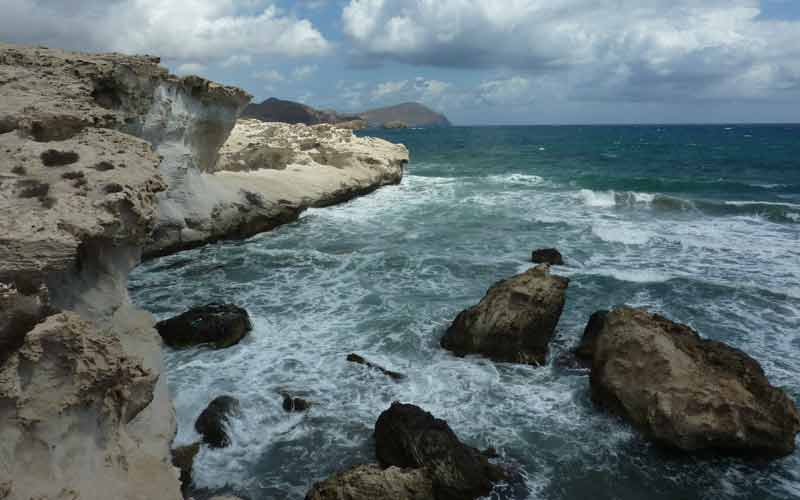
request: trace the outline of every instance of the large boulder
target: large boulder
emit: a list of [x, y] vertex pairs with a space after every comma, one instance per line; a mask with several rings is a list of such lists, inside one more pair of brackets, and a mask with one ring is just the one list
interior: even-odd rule
[[759, 363], [743, 352], [721, 342], [703, 339], [690, 328], [643, 310], [624, 307], [606, 314], [601, 330], [595, 334], [591, 376], [591, 395], [594, 402], [623, 417], [655, 442], [689, 452], [710, 451], [726, 454], [770, 457], [788, 455], [794, 450], [796, 434], [800, 431], [800, 414], [791, 398], [782, 390], [770, 385]]
[[231, 416], [239, 414], [240, 409], [239, 400], [230, 396], [219, 396], [212, 401], [208, 406], [200, 415], [195, 423], [195, 429], [203, 438], [203, 442], [208, 444], [211, 448], [222, 448], [230, 445], [230, 440], [226, 428], [229, 422]]
[[252, 328], [247, 311], [235, 305], [214, 303], [203, 306], [195, 307], [177, 316], [157, 323], [156, 328], [164, 341], [169, 347], [180, 348], [203, 344], [210, 345], [217, 349], [229, 347], [238, 343]]
[[514, 277], [498, 282], [490, 288], [479, 304], [461, 312], [449, 328], [441, 341], [441, 346], [460, 356], [472, 353], [478, 353], [497, 361], [524, 363], [540, 365], [545, 363], [549, 345], [565, 303], [565, 292], [569, 282], [567, 278], [551, 275], [547, 265], [540, 265]]
[[444, 420], [437, 419], [417, 406], [395, 402], [378, 417], [375, 427], [376, 456], [383, 467], [424, 468], [431, 477], [435, 498], [439, 500], [459, 500], [472, 499], [488, 495], [492, 491], [493, 483], [506, 478], [505, 473], [497, 466], [493, 464], [478, 450], [462, 443]]
[[433, 485], [430, 478], [424, 469], [404, 469], [396, 467], [391, 467], [384, 469], [376, 465], [359, 465], [343, 472], [337, 473], [325, 480], [315, 484], [304, 498], [308, 500], [434, 500]]
[[598, 310], [592, 314], [585, 328], [579, 344], [574, 353], [580, 365], [587, 368], [591, 367], [597, 339], [604, 326], [606, 318], [609, 312], [608, 310]]

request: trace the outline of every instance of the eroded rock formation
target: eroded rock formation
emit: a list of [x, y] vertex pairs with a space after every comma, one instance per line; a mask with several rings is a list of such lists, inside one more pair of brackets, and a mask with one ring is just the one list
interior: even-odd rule
[[[128, 271], [139, 261], [141, 250], [160, 218], [160, 199], [169, 187], [161, 173], [161, 145], [171, 144], [177, 121], [191, 133], [185, 161], [210, 166], [247, 94], [197, 78], [176, 78], [158, 65], [158, 58], [109, 54], [91, 55], [0, 44], [0, 164], [0, 230], [0, 458], [0, 481], [8, 499], [53, 498], [110, 499], [181, 499], [177, 471], [170, 464], [169, 444], [175, 433], [174, 417], [161, 367], [161, 342], [153, 327], [153, 317], [130, 306], [126, 288]], [[192, 102], [184, 115], [176, 117], [172, 103]]]
[[593, 345], [591, 380], [591, 393], [593, 401], [626, 419], [655, 442], [685, 451], [696, 452], [705, 450], [737, 455], [780, 456], [789, 454], [794, 450], [796, 433], [800, 432], [800, 415], [791, 398], [782, 390], [770, 384], [758, 362], [743, 352], [720, 342], [703, 339], [689, 327], [639, 309], [619, 308], [602, 317], [602, 328], [588, 330], [595, 338], [586, 345]]
[[377, 465], [359, 465], [345, 471], [335, 474], [323, 481], [316, 483], [306, 496], [304, 500], [434, 500], [433, 485], [431, 480], [424, 469], [404, 469], [397, 467], [391, 467], [383, 469]]
[[554, 335], [565, 301], [565, 292], [569, 282], [567, 278], [551, 275], [547, 265], [540, 265], [514, 277], [501, 281], [490, 287], [483, 299], [478, 304], [463, 311], [458, 315], [441, 340], [441, 345], [457, 355], [480, 354], [497, 361], [540, 365], [545, 363], [550, 341]]

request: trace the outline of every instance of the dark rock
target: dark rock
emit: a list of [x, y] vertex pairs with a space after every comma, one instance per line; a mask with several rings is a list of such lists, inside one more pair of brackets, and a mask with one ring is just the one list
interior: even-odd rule
[[590, 381], [592, 398], [595, 403], [625, 418], [650, 439], [665, 446], [691, 452], [705, 451], [731, 455], [767, 457], [783, 456], [792, 453], [795, 447], [795, 436], [800, 430], [800, 415], [792, 399], [782, 390], [770, 385], [759, 363], [743, 352], [718, 341], [703, 339], [689, 327], [640, 309], [620, 308], [607, 313], [600, 335], [595, 336]]
[[473, 499], [487, 495], [491, 492], [494, 482], [505, 479], [506, 475], [499, 467], [490, 463], [487, 458], [476, 449], [461, 443], [445, 421], [436, 418], [415, 405], [396, 403], [378, 417], [375, 427], [376, 456], [383, 467], [393, 466], [405, 468], [422, 468], [426, 469], [433, 483], [435, 498], [439, 500], [456, 500]]
[[212, 401], [208, 406], [200, 415], [195, 423], [195, 428], [197, 432], [203, 436], [203, 442], [214, 448], [220, 448], [230, 446], [230, 439], [226, 430], [226, 426], [231, 416], [239, 415], [239, 401], [231, 396], [219, 396]]
[[54, 149], [50, 149], [40, 154], [41, 161], [44, 165], [50, 167], [62, 166], [72, 164], [79, 160], [79, 156], [77, 153], [70, 151], [59, 151]]
[[180, 315], [157, 323], [156, 328], [166, 344], [176, 348], [192, 346], [202, 344], [209, 344], [218, 349], [229, 347], [238, 343], [251, 329], [251, 325], [247, 311], [234, 305], [213, 303], [203, 306], [195, 307]]
[[496, 361], [524, 363], [540, 365], [545, 363], [550, 341], [554, 335], [565, 301], [565, 292], [569, 282], [567, 278], [550, 275], [548, 265], [540, 265], [512, 278], [498, 282], [489, 289], [479, 304], [461, 312], [449, 328], [441, 341], [441, 346], [459, 356], [474, 353], [481, 354]]
[[546, 249], [537, 249], [532, 252], [532, 262], [537, 263], [544, 263], [552, 265], [564, 265], [564, 261], [562, 256], [558, 250], [554, 248], [550, 248]]
[[357, 354], [352, 353], [347, 356], [347, 361], [363, 365], [373, 369], [377, 370], [396, 381], [401, 381], [407, 377], [403, 374], [386, 369], [369, 361]]
[[383, 469], [376, 465], [359, 465], [343, 472], [337, 473], [323, 481], [316, 483], [306, 495], [305, 500], [434, 500], [432, 482], [424, 469], [403, 469], [396, 467], [391, 467]]
[[293, 397], [288, 394], [284, 394], [283, 405], [283, 409], [288, 412], [303, 412], [308, 410], [311, 406], [310, 402], [302, 398], [297, 397]]
[[609, 312], [608, 310], [599, 310], [592, 314], [584, 330], [583, 335], [578, 346], [575, 350], [575, 356], [581, 365], [587, 368], [591, 368], [593, 355], [595, 350], [595, 345], [604, 325], [607, 316]]
[[181, 489], [185, 497], [191, 487], [193, 482], [192, 477], [192, 469], [194, 460], [200, 449], [201, 443], [197, 442], [192, 444], [176, 448], [172, 450], [172, 463], [180, 472]]

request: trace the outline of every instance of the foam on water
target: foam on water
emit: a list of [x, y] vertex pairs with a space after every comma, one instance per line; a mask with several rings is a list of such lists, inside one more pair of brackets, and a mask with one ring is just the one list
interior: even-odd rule
[[[255, 499], [302, 499], [311, 483], [352, 464], [375, 461], [371, 432], [378, 415], [396, 400], [414, 403], [447, 420], [460, 438], [477, 447], [496, 446], [504, 463], [520, 471], [520, 482], [496, 493], [495, 498], [664, 500], [678, 498], [788, 498], [800, 489], [800, 459], [796, 454], [762, 469], [733, 459], [704, 462], [666, 458], [627, 426], [595, 409], [589, 398], [587, 372], [564, 370], [552, 362], [577, 343], [591, 311], [624, 303], [645, 307], [692, 326], [705, 336], [728, 342], [757, 358], [772, 381], [800, 400], [800, 236], [797, 225], [762, 215], [750, 206], [725, 208], [725, 198], [707, 209], [699, 200], [624, 190], [578, 189], [537, 165], [527, 174], [459, 172], [461, 165], [439, 160], [412, 163], [403, 182], [339, 207], [309, 210], [299, 221], [243, 242], [227, 242], [149, 262], [133, 273], [130, 290], [135, 301], [163, 319], [195, 304], [221, 300], [239, 304], [250, 311], [255, 330], [238, 345], [221, 351], [197, 349], [166, 352], [167, 374], [178, 416], [178, 444], [195, 441], [194, 420], [213, 397], [231, 393], [242, 401], [242, 417], [233, 420], [231, 448], [201, 451], [194, 474], [200, 486], [234, 485]], [[438, 346], [442, 333], [460, 310], [478, 301], [493, 282], [529, 268], [530, 249], [557, 246], [569, 262], [553, 271], [571, 277], [566, 306], [547, 366], [538, 368], [494, 363], [478, 357], [455, 358]], [[400, 384], [344, 359], [352, 351], [409, 377]], [[308, 414], [286, 414], [281, 408], [283, 390], [314, 402]]]

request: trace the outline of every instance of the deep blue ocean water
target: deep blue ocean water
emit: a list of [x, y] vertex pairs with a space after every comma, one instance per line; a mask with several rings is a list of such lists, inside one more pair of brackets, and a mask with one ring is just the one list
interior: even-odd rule
[[[800, 453], [766, 464], [733, 459], [699, 459], [671, 455], [647, 443], [625, 424], [593, 408], [588, 395], [588, 372], [563, 370], [551, 361], [577, 343], [591, 311], [623, 304], [647, 307], [748, 352], [761, 363], [773, 383], [784, 388], [800, 405], [800, 126], [487, 127], [386, 131], [377, 134], [410, 147], [412, 159], [402, 184], [333, 208], [310, 210], [297, 222], [241, 242], [226, 242], [149, 262], [136, 269], [129, 284], [133, 300], [162, 319], [201, 303], [227, 300], [250, 310], [255, 331], [239, 345], [223, 351], [191, 350], [165, 354], [179, 422], [178, 445], [194, 441], [193, 420], [213, 397], [227, 393], [241, 398], [244, 416], [233, 424], [233, 446], [224, 450], [201, 450], [194, 473], [201, 486], [233, 485], [257, 499], [302, 499], [312, 482], [353, 464], [374, 461], [373, 427], [378, 415], [396, 400], [417, 404], [446, 420], [462, 439], [480, 448], [492, 446], [525, 477], [525, 487], [497, 491], [495, 498], [568, 499], [784, 499], [800, 497]], [[548, 366], [538, 368], [495, 363], [477, 357], [455, 358], [437, 345], [442, 333], [460, 310], [477, 302], [493, 282], [527, 269], [532, 248], [557, 246], [569, 262], [555, 271], [572, 279]], [[400, 384], [344, 360], [350, 351], [410, 377]], [[287, 415], [281, 408], [282, 389], [310, 399], [315, 404], [307, 415]]]

